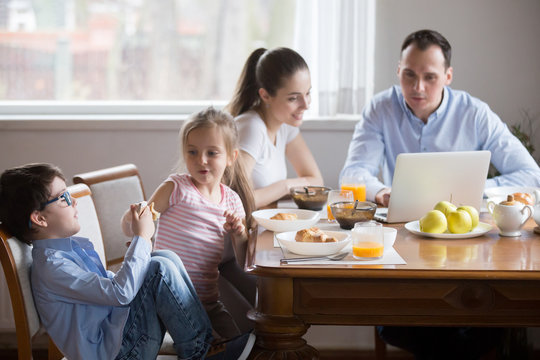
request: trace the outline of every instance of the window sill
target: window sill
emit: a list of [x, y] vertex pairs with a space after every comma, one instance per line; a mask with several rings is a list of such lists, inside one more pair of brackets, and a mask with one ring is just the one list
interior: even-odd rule
[[[186, 119], [189, 115], [152, 114], [132, 115], [131, 114], [125, 115], [118, 114], [106, 115], [61, 115], [10, 115], [2, 114], [0, 117], [0, 130], [5, 131], [9, 130], [13, 131], [24, 130], [100, 130], [131, 130], [136, 131], [159, 130], [179, 130], [181, 122]], [[350, 116], [338, 116], [331, 118], [306, 118], [302, 125], [302, 130], [315, 131], [351, 131], [359, 118]]]

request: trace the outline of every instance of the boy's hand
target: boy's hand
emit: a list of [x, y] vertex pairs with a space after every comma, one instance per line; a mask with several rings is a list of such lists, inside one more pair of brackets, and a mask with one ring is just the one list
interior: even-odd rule
[[225, 210], [224, 214], [226, 221], [224, 225], [224, 229], [229, 233], [235, 234], [238, 235], [242, 235], [245, 231], [245, 227], [243, 223], [243, 219], [235, 214], [235, 213], [229, 210]]
[[130, 208], [131, 214], [131, 229], [134, 236], [140, 236], [149, 241], [151, 241], [151, 237], [154, 235], [155, 227], [150, 209], [146, 206], [139, 210], [140, 204], [132, 204]]

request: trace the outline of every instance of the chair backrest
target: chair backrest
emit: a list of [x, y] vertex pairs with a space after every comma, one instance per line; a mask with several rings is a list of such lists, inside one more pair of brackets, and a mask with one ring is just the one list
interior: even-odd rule
[[34, 302], [31, 289], [30, 278], [30, 269], [32, 262], [32, 246], [26, 244], [11, 236], [1, 224], [0, 227], [0, 258], [6, 279], [10, 295], [16, 328], [18, 356], [19, 360], [25, 359], [32, 360], [32, 337], [37, 333], [40, 328], [40, 323], [38, 314]]
[[81, 227], [80, 231], [75, 236], [87, 237], [93, 244], [95, 250], [98, 254], [103, 264], [106, 265], [106, 260], [103, 240], [99, 222], [93, 200], [91, 195], [91, 191], [87, 185], [83, 184], [76, 184], [68, 187], [68, 190], [73, 197], [77, 199], [78, 220]]
[[126, 244], [130, 239], [124, 235], [121, 229], [121, 219], [130, 204], [146, 200], [142, 183], [137, 167], [131, 163], [119, 166], [113, 167], [75, 175], [72, 181], [76, 184], [81, 183], [88, 185], [91, 190], [100, 226], [105, 248], [106, 263], [108, 268], [114, 267], [122, 263], [124, 255], [127, 249]]

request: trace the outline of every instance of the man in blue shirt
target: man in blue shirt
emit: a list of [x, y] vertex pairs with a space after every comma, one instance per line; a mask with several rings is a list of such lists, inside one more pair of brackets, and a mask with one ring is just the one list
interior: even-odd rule
[[[525, 148], [487, 104], [463, 91], [454, 90], [449, 87], [453, 76], [453, 69], [450, 64], [451, 56], [451, 46], [441, 34], [430, 30], [421, 30], [409, 35], [403, 43], [398, 70], [400, 84], [378, 94], [364, 110], [361, 119], [356, 127], [340, 177], [348, 176], [365, 177], [367, 198], [388, 207], [392, 179], [397, 155], [401, 153], [420, 152], [491, 150], [491, 162], [502, 175], [486, 180], [486, 187], [503, 186], [540, 186], [540, 168]], [[382, 182], [377, 177], [381, 170]]]
[[[355, 130], [345, 165], [340, 176], [363, 176], [366, 181], [366, 194], [368, 199], [387, 207], [391, 191], [391, 185], [397, 154], [405, 152], [420, 152], [490, 150], [492, 163], [503, 175], [487, 180], [486, 186], [519, 185], [540, 186], [540, 169], [524, 147], [510, 132], [507, 127], [486, 104], [464, 92], [449, 88], [454, 72], [450, 65], [451, 47], [447, 40], [439, 33], [431, 30], [420, 30], [409, 35], [403, 42], [398, 70], [400, 86], [395, 86], [375, 96], [370, 105], [366, 107]], [[377, 327], [378, 332], [386, 342], [412, 352], [417, 359], [478, 359], [496, 346], [503, 336], [503, 330], [496, 328], [476, 328], [392, 327]], [[381, 168], [383, 183], [377, 177]]]
[[[155, 359], [167, 330], [171, 334], [179, 359], [201, 359], [207, 356], [212, 340], [211, 324], [179, 257], [170, 251], [152, 251], [151, 238], [155, 229], [149, 207], [141, 209], [135, 204], [131, 206], [131, 226], [134, 236], [128, 249], [121, 269], [116, 273], [105, 270], [89, 239], [72, 236], [80, 230], [76, 200], [68, 193], [64, 177], [59, 169], [49, 164], [30, 164], [6, 170], [0, 176], [0, 221], [14, 237], [33, 246], [32, 253], [31, 283], [34, 300], [43, 325], [58, 348], [68, 359]], [[245, 359], [249, 353], [254, 335], [246, 334], [218, 347], [223, 350], [214, 354], [207, 359]]]

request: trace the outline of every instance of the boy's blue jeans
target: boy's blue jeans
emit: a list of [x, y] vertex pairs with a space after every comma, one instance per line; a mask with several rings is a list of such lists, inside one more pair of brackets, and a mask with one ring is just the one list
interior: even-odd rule
[[173, 340], [179, 359], [200, 359], [204, 357], [212, 340], [212, 329], [211, 324], [182, 263], [179, 257], [173, 252], [167, 250], [153, 251], [151, 262], [144, 282], [136, 297], [130, 304], [130, 312], [124, 330], [122, 345], [116, 360], [133, 359], [155, 359], [162, 343], [165, 332], [168, 330]]

